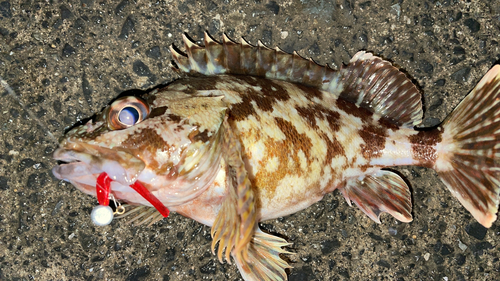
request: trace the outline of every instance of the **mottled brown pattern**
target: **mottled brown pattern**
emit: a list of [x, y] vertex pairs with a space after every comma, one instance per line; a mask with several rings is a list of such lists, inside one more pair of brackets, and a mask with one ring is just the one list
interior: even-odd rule
[[[253, 101], [259, 109], [265, 112], [269, 112], [273, 111], [275, 103], [278, 101], [287, 101], [290, 97], [287, 91], [280, 85], [274, 81], [268, 79], [245, 76], [237, 76], [241, 83], [245, 83], [260, 88], [260, 91], [254, 89], [249, 86], [240, 97], [244, 100], [240, 103], [232, 105], [230, 115], [236, 119], [234, 120], [243, 120], [250, 115], [256, 115], [252, 103]], [[230, 89], [236, 91], [238, 89]]]
[[340, 129], [340, 114], [334, 110], [328, 109], [323, 106], [316, 104], [310, 106], [306, 107], [301, 107], [297, 106], [296, 109], [299, 115], [306, 120], [309, 125], [314, 129], [318, 129], [316, 122], [316, 118], [321, 119], [326, 119], [333, 133]]
[[188, 137], [192, 142], [195, 142], [200, 141], [204, 143], [209, 141], [211, 137], [209, 135], [208, 137], [209, 130], [205, 130], [201, 132], [200, 132], [197, 130], [193, 131], [188, 135]]
[[323, 111], [322, 109], [321, 111], [325, 118], [328, 122], [330, 128], [332, 132], [337, 132], [340, 128], [340, 119], [341, 121], [340, 115], [338, 112], [328, 109], [327, 109], [323, 107]]
[[[269, 172], [264, 169], [259, 170], [255, 173], [254, 177], [249, 177], [255, 192], [260, 196], [256, 197], [259, 198], [263, 195], [272, 196], [275, 190], [279, 183], [285, 176], [291, 172], [288, 167], [288, 155], [286, 154], [291, 153], [288, 146], [283, 146], [282, 142], [276, 142], [268, 138], [264, 142], [266, 148], [267, 148], [265, 157], [263, 158], [262, 162], [271, 161], [269, 160], [276, 157], [279, 162], [277, 169], [273, 172]], [[301, 171], [298, 172], [301, 174]]]
[[[333, 159], [337, 157], [344, 157], [346, 156], [344, 148], [340, 142], [336, 139], [330, 140], [326, 134], [324, 133], [319, 133], [320, 136], [327, 146], [327, 150], [326, 155], [324, 159], [323, 165], [326, 166], [331, 165], [332, 158]], [[341, 171], [335, 170], [331, 170], [332, 175], [333, 173], [332, 178], [328, 184], [327, 183], [327, 188], [332, 187], [330, 183], [334, 181], [338, 178]], [[321, 171], [321, 175], [323, 175], [325, 170], [323, 168]]]
[[437, 154], [436, 150], [432, 147], [427, 146], [423, 145], [414, 145], [416, 144], [412, 145], [412, 158], [419, 161], [419, 166], [427, 167], [428, 168], [432, 168], [437, 158]]
[[179, 124], [172, 130], [176, 133], [178, 133], [183, 130], [184, 130], [184, 125], [180, 124]]
[[316, 123], [317, 111], [314, 110], [310, 107], [304, 107], [296, 106], [295, 109], [296, 109], [298, 114], [303, 118], [310, 127], [316, 130], [318, 128]]
[[171, 121], [176, 122], [174, 123], [178, 123], [183, 119], [179, 116], [174, 114], [168, 114], [167, 116], [170, 120]]
[[222, 76], [214, 76], [209, 79], [203, 76], [197, 77], [190, 76], [188, 78], [176, 81], [169, 85], [168, 88], [180, 85], [184, 85], [188, 88], [182, 91], [185, 93], [190, 94], [196, 94], [197, 91], [216, 90], [217, 83], [225, 81]]
[[298, 133], [294, 125], [286, 120], [280, 118], [276, 118], [276, 123], [280, 129], [285, 135], [287, 139], [278, 141], [268, 138], [264, 142], [266, 149], [266, 153], [263, 159], [262, 158], [263, 165], [275, 157], [278, 161], [278, 166], [276, 170], [271, 172], [264, 170], [266, 169], [259, 170], [251, 180], [252, 184], [256, 187], [256, 190], [262, 189], [267, 191], [262, 193], [272, 197], [276, 188], [284, 177], [288, 175], [295, 175], [299, 176], [308, 172], [301, 169], [301, 160], [298, 155], [300, 150], [302, 150], [305, 156], [307, 162], [305, 166], [309, 168], [311, 161], [311, 151], [312, 145], [311, 141], [307, 135]]
[[410, 142], [413, 144], [419, 144], [432, 146], [442, 141], [442, 132], [443, 130], [441, 126], [431, 130], [422, 130], [420, 131], [416, 134], [409, 137]]
[[291, 155], [293, 159], [296, 159], [295, 163], [301, 163], [297, 156], [298, 151], [301, 150], [303, 151], [307, 160], [309, 165], [310, 159], [310, 149], [312, 148], [312, 144], [310, 139], [307, 135], [298, 133], [296, 129], [294, 124], [281, 118], [275, 118], [276, 124], [285, 135], [287, 139], [284, 141], [284, 145], [288, 146], [293, 154]]
[[236, 104], [230, 105], [230, 111], [228, 112], [229, 118], [230, 118], [236, 121], [240, 121], [245, 120], [248, 116], [253, 115], [259, 120], [260, 118], [256, 113], [251, 103], [252, 99], [249, 97], [245, 95], [246, 96], [242, 96], [242, 102]]
[[273, 98], [253, 89], [249, 88], [250, 89], [246, 89], [244, 93], [245, 97], [255, 102], [256, 106], [261, 110], [265, 112], [272, 112], [274, 108], [274, 105], [276, 101]]
[[[238, 76], [238, 80], [241, 80], [241, 83], [246, 83], [253, 86], [261, 88], [260, 92], [249, 87], [241, 94], [242, 102], [230, 106], [231, 110], [228, 114], [237, 121], [245, 120], [248, 116], [253, 115], [259, 118], [255, 111], [253, 103], [261, 110], [265, 112], [270, 112], [274, 110], [275, 104], [278, 101], [287, 101], [290, 97], [287, 91], [280, 85], [272, 80], [245, 76]], [[237, 91], [237, 89], [229, 89], [232, 90]]]
[[168, 143], [163, 140], [161, 136], [156, 133], [154, 129], [145, 128], [139, 131], [131, 135], [120, 145], [125, 148], [130, 149], [148, 150], [153, 153], [156, 153], [157, 150], [166, 151], [169, 149]]
[[146, 101], [147, 104], [152, 105], [158, 96], [158, 92], [160, 92], [167, 88], [165, 87], [162, 88], [157, 90], [159, 91], [155, 94], [152, 94], [155, 92], [153, 92], [154, 90], [151, 92], [141, 95], [141, 98]]
[[359, 134], [365, 143], [360, 145], [364, 158], [368, 160], [381, 156], [381, 151], [385, 148], [385, 144], [387, 135], [387, 129], [383, 127], [379, 126], [369, 126], [365, 125], [359, 130]]
[[311, 101], [315, 98], [322, 100], [322, 91], [315, 87], [305, 85], [296, 83], [295, 86], [300, 89], [304, 93], [306, 98], [310, 101]]
[[336, 102], [337, 107], [343, 111], [354, 116], [362, 119], [363, 120], [370, 120], [370, 119], [373, 114], [374, 113], [366, 109], [359, 107], [358, 107], [353, 103], [347, 101], [341, 98], [338, 98]]
[[166, 106], [161, 106], [163, 107], [154, 108], [150, 113], [147, 118], [153, 118], [158, 116], [162, 116], [166, 111], [169, 108]]
[[400, 129], [400, 126], [397, 125], [397, 122], [394, 121], [383, 117], [378, 120], [379, 124], [384, 127], [393, 130], [391, 131], [396, 131]]
[[273, 103], [277, 101], [286, 101], [290, 99], [290, 96], [287, 90], [281, 86], [279, 82], [272, 80], [263, 78], [259, 78], [248, 76], [238, 76], [238, 79], [252, 86], [260, 87], [262, 93], [265, 98], [269, 100], [269, 102]]
[[438, 143], [442, 141], [442, 128], [441, 127], [428, 131], [420, 131], [416, 134], [409, 137], [409, 139], [412, 144], [412, 155], [414, 159], [419, 161], [420, 166], [432, 168], [437, 158], [437, 152], [434, 147]]
[[[168, 143], [163, 140], [160, 135], [157, 134], [154, 129], [146, 128], [132, 135], [120, 145], [124, 148], [130, 149], [131, 153], [135, 155], [142, 155], [146, 151], [156, 156], [157, 150], [164, 151], [168, 151], [170, 147]], [[157, 174], [164, 174], [168, 173], [172, 169], [172, 165], [160, 165], [154, 158], [150, 158], [149, 162], [145, 162], [146, 165], [156, 171]], [[144, 161], [146, 159], [141, 157]]]
[[327, 161], [325, 164], [330, 162], [333, 158], [340, 156], [345, 156], [345, 152], [344, 148], [340, 142], [336, 139], [330, 140], [326, 134], [320, 134], [323, 140], [326, 142], [327, 146], [327, 152], [325, 160]]
[[360, 165], [358, 168], [363, 172], [364, 172], [369, 168], [373, 167], [373, 165], [367, 164], [365, 165]]

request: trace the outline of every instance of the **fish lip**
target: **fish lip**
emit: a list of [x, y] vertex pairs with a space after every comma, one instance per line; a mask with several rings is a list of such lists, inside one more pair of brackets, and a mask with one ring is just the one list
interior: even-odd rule
[[54, 151], [53, 158], [54, 160], [63, 162], [64, 163], [59, 163], [56, 165], [63, 165], [75, 162], [81, 162], [81, 161], [75, 153], [74, 151], [65, 149], [63, 148], [59, 148]]
[[52, 171], [55, 177], [62, 180], [72, 181], [76, 178], [86, 175], [96, 178], [98, 174], [105, 172], [115, 181], [127, 186], [135, 182], [145, 167], [144, 161], [125, 151], [111, 149], [95, 145], [91, 145], [84, 143], [66, 143], [54, 151], [53, 157], [58, 163], [53, 167]]

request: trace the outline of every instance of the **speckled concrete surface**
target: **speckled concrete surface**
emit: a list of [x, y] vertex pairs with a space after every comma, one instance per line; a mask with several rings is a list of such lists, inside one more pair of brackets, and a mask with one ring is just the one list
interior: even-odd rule
[[[49, 171], [54, 164], [51, 155], [56, 145], [48, 136], [47, 130], [59, 138], [67, 127], [99, 110], [121, 92], [132, 89], [145, 89], [172, 81], [176, 76], [170, 67], [171, 59], [168, 46], [173, 43], [182, 48], [181, 35], [185, 32], [198, 41], [206, 29], [217, 39], [224, 32], [234, 39], [243, 36], [253, 44], [259, 39], [269, 46], [277, 45], [290, 52], [294, 50], [319, 62], [337, 66], [346, 61], [359, 50], [369, 50], [394, 62], [410, 75], [424, 92], [426, 127], [441, 122], [500, 57], [499, 40], [500, 19], [498, 1], [460, 1], [456, 0], [428, 1], [334, 1], [252, 1], [242, 5], [239, 1], [127, 1], [52, 1], [0, 0], [0, 75], [14, 88], [25, 108], [1, 88], [0, 144], [0, 280], [239, 280], [240, 276], [235, 266], [220, 264], [210, 252], [210, 228], [175, 214], [151, 227], [132, 227], [119, 220], [106, 227], [94, 227], [88, 218], [96, 200], [55, 179]], [[263, 224], [264, 228], [293, 242], [290, 280], [500, 280], [500, 223], [496, 222], [489, 231], [480, 227], [466, 210], [448, 192], [432, 170], [414, 167], [400, 167], [400, 171], [412, 185], [414, 222], [407, 224], [399, 223], [385, 214], [380, 225], [375, 224], [357, 208], [349, 208], [337, 191], [302, 212]], [[27, 111], [33, 112], [41, 125], [28, 116]]]

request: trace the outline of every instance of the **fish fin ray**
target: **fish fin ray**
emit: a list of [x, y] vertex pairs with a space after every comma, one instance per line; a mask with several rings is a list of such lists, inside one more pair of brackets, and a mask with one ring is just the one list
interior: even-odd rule
[[164, 218], [162, 214], [154, 207], [146, 206], [139, 206], [124, 204], [121, 206], [124, 207], [126, 211], [122, 214], [115, 217], [118, 219], [126, 219], [127, 223], [131, 224], [135, 226], [145, 225], [150, 226]]
[[387, 119], [393, 123], [400, 126], [411, 128], [421, 123], [423, 117], [422, 100], [422, 96], [416, 86], [404, 73], [387, 61], [370, 53], [360, 51], [353, 56], [349, 63], [340, 69], [341, 85], [336, 88], [341, 91], [338, 95], [342, 98], [381, 116]]
[[278, 281], [287, 280], [287, 275], [285, 271], [288, 268], [292, 268], [285, 260], [281, 259], [280, 255], [286, 255], [295, 254], [282, 248], [291, 245], [285, 239], [262, 232], [258, 227], [249, 245], [248, 258], [244, 259], [239, 259], [234, 255], [235, 261], [244, 280], [253, 281]]
[[393, 172], [385, 170], [380, 170], [375, 173], [366, 175], [361, 178], [352, 178], [346, 181], [346, 185], [340, 189], [344, 197], [348, 202], [352, 201], [367, 215], [375, 222], [380, 223], [380, 215], [384, 212], [388, 213], [400, 221], [405, 222], [412, 222], [411, 208], [412, 208], [410, 191], [404, 180], [400, 176]]
[[225, 160], [229, 168], [228, 177], [229, 188], [222, 207], [217, 216], [211, 232], [213, 238], [212, 247], [212, 252], [214, 252], [215, 246], [219, 241], [218, 259], [222, 261], [223, 250], [226, 250], [226, 259], [230, 264], [229, 253], [231, 253], [238, 259], [246, 259], [248, 256], [249, 244], [254, 234], [257, 221], [255, 198], [253, 191], [241, 154], [242, 148], [238, 139], [232, 132], [229, 124], [226, 119], [223, 126], [224, 128], [224, 140], [227, 147], [227, 152], [225, 156]]
[[500, 188], [498, 180], [500, 176], [500, 65], [496, 65], [485, 75], [471, 92], [457, 107], [442, 124], [442, 140], [437, 146], [438, 157], [434, 166], [441, 179], [450, 191], [473, 216], [481, 224], [486, 227], [490, 227], [497, 217], [498, 207], [500, 199]]
[[242, 39], [239, 43], [232, 40], [223, 33], [222, 43], [213, 40], [209, 34], [205, 32], [204, 39], [204, 47], [197, 45], [186, 36], [183, 36], [184, 46], [187, 49], [185, 54], [170, 46], [174, 61], [180, 71], [185, 73], [192, 74], [213, 75], [226, 74], [247, 75], [282, 80], [290, 82], [302, 84], [327, 91], [331, 88], [335, 90], [340, 78], [338, 71], [329, 67], [328, 65], [323, 66], [318, 64], [311, 59], [304, 58], [295, 52], [291, 54], [285, 52], [277, 47], [273, 49], [266, 46], [260, 41], [255, 46]]

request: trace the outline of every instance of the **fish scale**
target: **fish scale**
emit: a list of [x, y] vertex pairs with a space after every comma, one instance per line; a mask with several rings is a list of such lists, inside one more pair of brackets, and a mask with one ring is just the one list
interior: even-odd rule
[[[414, 130], [423, 117], [421, 95], [409, 78], [390, 63], [369, 53], [359, 51], [347, 64], [336, 70], [303, 58], [296, 53], [288, 54], [278, 48], [269, 49], [260, 42], [254, 47], [243, 39], [238, 44], [224, 35], [220, 44], [205, 33], [204, 46], [199, 46], [183, 36], [186, 56], [172, 46], [171, 51], [178, 70], [186, 77], [138, 97], [118, 98], [87, 124], [75, 128], [65, 135], [53, 157], [61, 162], [53, 170], [54, 176], [68, 181], [86, 193], [96, 196], [96, 182], [100, 185], [99, 202], [109, 202], [101, 194], [107, 194], [133, 205], [154, 206], [166, 216], [171, 210], [210, 226], [213, 239], [211, 250], [222, 261], [235, 262], [245, 280], [287, 280], [285, 269], [291, 267], [279, 256], [290, 252], [282, 248], [290, 245], [285, 239], [266, 234], [259, 229], [258, 222], [284, 216], [306, 208], [338, 188], [350, 206], [353, 202], [374, 221], [380, 223], [380, 215], [385, 212], [403, 222], [412, 222], [410, 188], [401, 176], [385, 168], [402, 165], [416, 165], [435, 169], [449, 190], [482, 225], [489, 227], [495, 221], [499, 203], [500, 167], [500, 66], [493, 67], [476, 87], [441, 125], [433, 128]], [[142, 208], [138, 215], [152, 221], [160, 217]], [[123, 111], [127, 117], [138, 116], [131, 124], [120, 119]], [[110, 180], [104, 182], [96, 181], [108, 176]]]

